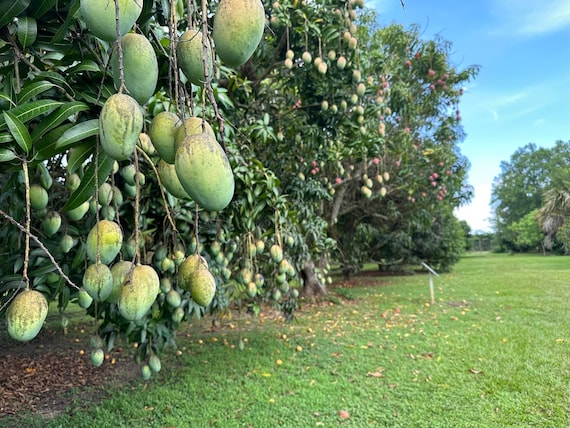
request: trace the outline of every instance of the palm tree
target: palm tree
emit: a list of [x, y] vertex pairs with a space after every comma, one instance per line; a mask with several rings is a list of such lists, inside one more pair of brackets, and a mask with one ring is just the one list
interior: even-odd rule
[[[545, 243], [545, 247], [551, 248], [552, 240], [556, 235], [560, 228], [564, 226], [566, 220], [570, 215], [570, 170], [561, 170], [552, 178], [551, 185], [543, 194], [543, 204], [536, 214], [536, 219], [542, 231], [546, 234]], [[570, 243], [564, 243], [565, 247], [570, 245]]]

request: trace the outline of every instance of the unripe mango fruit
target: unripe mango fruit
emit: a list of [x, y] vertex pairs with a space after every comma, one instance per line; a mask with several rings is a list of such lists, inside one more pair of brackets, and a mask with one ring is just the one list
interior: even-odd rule
[[123, 235], [120, 226], [115, 222], [108, 220], [101, 220], [98, 224], [94, 225], [87, 236], [86, 245], [86, 252], [89, 259], [92, 263], [96, 263], [98, 240], [99, 242], [99, 251], [101, 263], [108, 265], [116, 257], [120, 250], [123, 242]]
[[48, 304], [46, 299], [42, 293], [34, 290], [25, 290], [17, 295], [10, 304], [5, 315], [7, 323], [8, 334], [14, 339], [20, 341], [28, 341], [36, 337], [44, 323], [48, 312]]
[[280, 245], [276, 244], [273, 244], [270, 248], [270, 253], [272, 260], [276, 263], [280, 263], [283, 259], [283, 251]]
[[36, 210], [41, 210], [47, 207], [48, 201], [49, 203], [49, 198], [48, 193], [45, 188], [38, 184], [30, 185], [29, 195], [31, 207]]
[[208, 78], [211, 78], [213, 71], [213, 57], [209, 41], [206, 37], [204, 41], [202, 32], [191, 29], [187, 29], [181, 36], [176, 46], [178, 64], [189, 81], [195, 85], [200, 86], [205, 82], [207, 73]]
[[176, 151], [180, 145], [184, 138], [190, 135], [194, 135], [201, 134], [203, 131], [212, 137], [215, 138], [215, 133], [210, 124], [206, 121], [201, 118], [197, 117], [189, 117], [182, 122], [178, 124], [175, 131], [174, 138], [174, 150]]
[[151, 266], [145, 265], [138, 265], [133, 268], [131, 281], [122, 285], [119, 293], [118, 302], [118, 308], [120, 313], [125, 319], [133, 321], [141, 319], [147, 312], [155, 301], [160, 289], [160, 281], [157, 273]]
[[113, 278], [110, 268], [101, 263], [94, 263], [89, 265], [84, 274], [83, 279], [83, 287], [92, 298], [96, 301], [101, 302], [107, 299], [107, 298], [111, 293], [113, 289]]
[[161, 183], [169, 193], [177, 198], [184, 198], [189, 199], [189, 196], [182, 186], [178, 177], [175, 169], [175, 165], [168, 163], [161, 159], [158, 164], [157, 169], [158, 173]]
[[140, 106], [134, 98], [125, 94], [113, 94], [106, 101], [101, 111], [99, 119], [99, 131], [101, 146], [107, 155], [116, 160], [126, 160], [132, 155], [143, 127], [144, 118]]
[[214, 277], [207, 268], [202, 267], [196, 270], [190, 277], [190, 292], [193, 300], [198, 304], [202, 306], [207, 306], [211, 303], [216, 291], [216, 282]]
[[67, 218], [72, 221], [78, 221], [82, 219], [88, 211], [90, 206], [90, 205], [89, 201], [85, 201], [80, 205], [73, 209], [66, 212]]
[[[142, 105], [146, 103], [155, 91], [158, 78], [158, 64], [155, 52], [150, 42], [144, 35], [136, 33], [128, 33], [121, 38], [121, 43], [123, 58], [123, 74], [125, 87], [129, 95]], [[115, 88], [118, 90], [121, 84], [120, 76], [118, 48], [114, 48], [111, 64]]]
[[183, 187], [191, 198], [203, 208], [209, 211], [220, 211], [229, 204], [233, 196], [235, 187], [234, 176], [227, 157], [223, 149], [211, 135], [204, 133], [187, 136], [182, 142], [176, 152], [175, 167], [177, 175]]
[[221, 0], [215, 13], [213, 27], [212, 35], [215, 45], [215, 51], [223, 62], [232, 67], [237, 67], [243, 64], [250, 58], [262, 39], [265, 22], [265, 11], [261, 0]]
[[175, 147], [175, 135], [181, 122], [178, 116], [174, 113], [166, 111], [163, 111], [154, 116], [150, 124], [149, 131], [149, 136], [153, 145], [161, 159], [170, 164], [174, 164], [176, 150]]
[[191, 275], [197, 270], [201, 268], [208, 269], [208, 264], [206, 260], [198, 254], [195, 253], [188, 256], [182, 263], [179, 268], [178, 276], [179, 280], [179, 284], [181, 288], [187, 291], [190, 291], [190, 283]]
[[59, 213], [55, 211], [49, 211], [42, 221], [42, 228], [45, 234], [50, 237], [56, 234], [59, 230], [61, 226], [62, 221], [61, 217]]
[[[80, 7], [81, 13], [87, 27], [95, 36], [105, 41], [111, 42], [117, 40], [115, 2], [112, 0], [80, 0]], [[125, 34], [131, 29], [141, 13], [143, 2], [142, 0], [119, 0], [119, 28], [121, 36]]]
[[113, 281], [112, 290], [106, 300], [110, 303], [118, 303], [118, 299], [120, 290], [123, 285], [127, 280], [133, 266], [132, 262], [124, 260], [116, 262], [110, 269], [112, 275]]

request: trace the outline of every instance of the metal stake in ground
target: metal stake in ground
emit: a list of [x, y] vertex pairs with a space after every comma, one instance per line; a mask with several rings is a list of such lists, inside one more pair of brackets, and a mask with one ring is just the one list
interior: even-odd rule
[[429, 274], [429, 282], [430, 294], [431, 304], [435, 304], [434, 290], [433, 281], [433, 276], [431, 275], [434, 275], [439, 278], [439, 274], [428, 265], [424, 262], [421, 262], [422, 266], [428, 270]]

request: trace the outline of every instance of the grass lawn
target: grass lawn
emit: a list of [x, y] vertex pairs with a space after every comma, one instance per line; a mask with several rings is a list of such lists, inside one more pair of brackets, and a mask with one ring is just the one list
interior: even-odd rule
[[271, 316], [222, 320], [222, 327], [213, 331], [207, 321], [193, 323], [178, 339], [181, 353], [163, 356], [163, 369], [148, 382], [140, 380], [112, 389], [106, 398], [89, 404], [72, 398], [65, 413], [48, 421], [32, 415], [0, 419], [0, 426], [98, 427], [362, 427], [371, 426], [404, 427], [563, 427], [570, 426], [570, 257], [531, 255], [494, 255], [481, 253], [466, 256], [452, 272], [435, 279], [435, 305], [429, 304], [428, 276], [420, 274], [400, 277], [360, 278], [360, 285], [334, 287], [328, 299], [304, 306], [293, 324]]

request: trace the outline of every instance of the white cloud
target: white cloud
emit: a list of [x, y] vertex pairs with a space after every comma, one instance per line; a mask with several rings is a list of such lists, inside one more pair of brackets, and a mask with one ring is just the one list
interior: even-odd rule
[[540, 1], [532, 0], [495, 0], [493, 5], [495, 13], [503, 23], [503, 27], [499, 32], [503, 34], [507, 33], [534, 36], [554, 32], [570, 26], [570, 2], [567, 0], [544, 0]]
[[474, 197], [470, 204], [457, 209], [455, 213], [460, 220], [465, 220], [469, 225], [474, 233], [476, 231], [490, 232], [491, 228], [490, 219], [492, 216], [490, 205], [492, 188], [491, 184], [474, 185]]
[[[512, 110], [520, 107], [528, 97], [528, 92], [525, 90], [512, 93], [495, 94], [494, 96], [485, 95], [486, 110], [491, 114], [493, 121], [498, 121], [500, 117], [504, 120], [511, 120], [532, 112], [528, 109], [513, 111]], [[509, 115], [504, 115], [505, 111], [509, 111]]]

